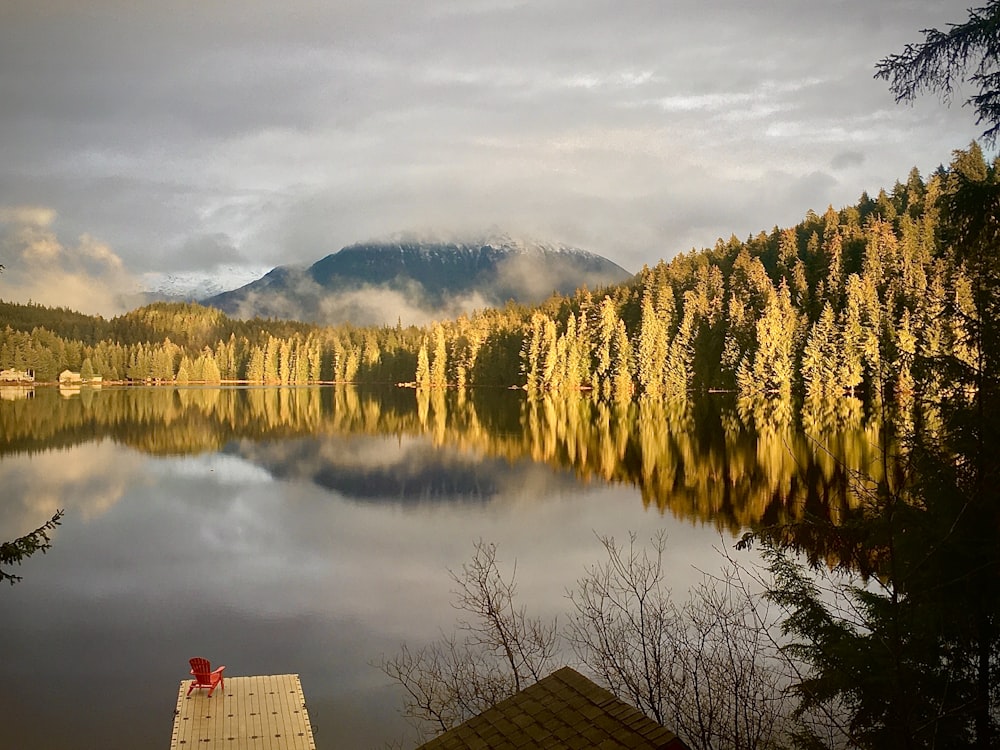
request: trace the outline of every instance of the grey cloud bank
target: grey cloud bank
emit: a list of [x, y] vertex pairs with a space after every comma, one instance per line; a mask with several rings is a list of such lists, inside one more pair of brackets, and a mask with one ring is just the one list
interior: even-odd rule
[[[965, 19], [967, 4], [956, 0], [737, 3], [553, 1], [290, 2], [124, 3], [107, 0], [9, 0], [0, 7], [0, 164], [1, 298], [73, 305], [86, 312], [117, 313], [151, 274], [199, 274], [220, 278], [231, 269], [310, 263], [352, 242], [414, 228], [473, 233], [488, 226], [576, 245], [606, 256], [631, 271], [734, 233], [739, 237], [799, 221], [808, 210], [853, 203], [863, 190], [889, 188], [916, 165], [925, 175], [978, 135], [971, 111], [928, 98], [911, 107], [896, 105], [883, 82], [872, 80], [875, 61], [918, 39], [920, 29]], [[67, 285], [77, 277], [90, 293], [53, 302], [32, 278], [24, 235], [32, 220], [26, 209], [45, 212], [44, 230], [62, 249], [87, 247], [91, 263], [81, 271], [78, 251], [51, 258], [46, 270]]]

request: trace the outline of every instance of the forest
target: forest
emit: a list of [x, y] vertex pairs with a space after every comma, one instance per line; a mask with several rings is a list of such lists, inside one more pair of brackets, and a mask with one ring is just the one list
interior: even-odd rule
[[978, 143], [973, 143], [925, 180], [915, 167], [905, 181], [839, 210], [829, 206], [821, 216], [811, 210], [797, 226], [761, 232], [742, 241], [733, 237], [642, 269], [631, 281], [612, 287], [554, 296], [536, 308], [512, 304], [425, 326], [362, 328], [346, 324], [329, 327], [273, 319], [235, 320], [216, 310], [189, 303], [155, 303], [110, 320], [37, 305], [0, 302], [0, 368], [33, 369], [38, 381], [54, 381], [64, 368], [112, 381], [178, 383], [238, 381], [273, 385], [320, 382], [405, 383], [419, 387], [518, 386], [532, 393], [592, 389], [601, 400], [682, 398], [693, 392], [733, 390], [741, 395], [801, 393], [808, 397], [858, 395], [906, 404], [917, 378], [943, 388], [946, 372], [914, 371], [932, 362], [970, 362], [976, 357], [964, 330], [975, 315], [972, 277], [950, 241], [942, 210], [963, 178], [990, 182], [997, 166], [988, 164]]

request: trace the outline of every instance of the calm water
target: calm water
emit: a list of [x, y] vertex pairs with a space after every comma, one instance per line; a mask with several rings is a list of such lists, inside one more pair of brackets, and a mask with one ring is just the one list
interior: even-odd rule
[[853, 467], [874, 463], [879, 432], [852, 403], [810, 413], [802, 429], [779, 407], [711, 403], [703, 406], [607, 409], [581, 399], [528, 405], [520, 393], [426, 396], [396, 389], [365, 393], [339, 389], [161, 389], [66, 393], [40, 388], [31, 400], [0, 393], [0, 540], [9, 540], [38, 526], [60, 507], [67, 511], [51, 550], [21, 565], [22, 583], [0, 589], [0, 748], [167, 747], [177, 689], [192, 655], [205, 655], [231, 675], [299, 672], [320, 748], [369, 748], [413, 735], [399, 715], [401, 695], [371, 663], [406, 642], [419, 646], [453, 626], [448, 573], [470, 558], [477, 538], [498, 543], [503, 562], [517, 563], [520, 597], [535, 614], [566, 613], [564, 593], [602, 553], [594, 533], [624, 536], [667, 529], [672, 586], [678, 591], [720, 562], [713, 547], [726, 546], [745, 523], [814, 511], [850, 513], [841, 465], [816, 446], [816, 439]]

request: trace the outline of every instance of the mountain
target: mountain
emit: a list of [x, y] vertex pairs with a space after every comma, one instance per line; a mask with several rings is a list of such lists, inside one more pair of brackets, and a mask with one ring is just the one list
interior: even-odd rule
[[173, 273], [151, 272], [145, 274], [142, 279], [146, 304], [157, 301], [191, 302], [217, 295], [252, 282], [266, 272], [268, 268], [245, 268], [233, 266], [215, 267], [208, 275], [203, 271]]
[[290, 266], [279, 266], [246, 286], [206, 298], [202, 303], [241, 318], [260, 317], [290, 318], [323, 324], [349, 322], [359, 325], [395, 324], [399, 320], [409, 324], [420, 324], [486, 307], [501, 306], [510, 300], [527, 304], [540, 302], [554, 292], [569, 294], [584, 285], [592, 288], [626, 281], [632, 275], [604, 257], [564, 245], [529, 242], [501, 234], [473, 241], [430, 239], [401, 234], [389, 240], [352, 244], [304, 269]]

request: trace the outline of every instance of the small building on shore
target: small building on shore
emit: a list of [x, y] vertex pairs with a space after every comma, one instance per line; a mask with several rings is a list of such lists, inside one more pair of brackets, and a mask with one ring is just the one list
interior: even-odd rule
[[32, 383], [35, 381], [34, 370], [28, 369], [23, 371], [12, 369], [4, 369], [0, 371], [0, 382], [5, 383]]

